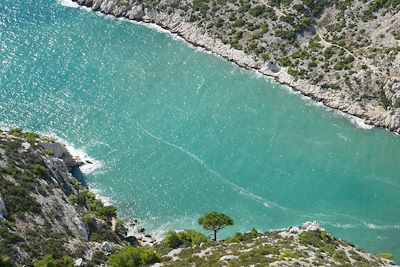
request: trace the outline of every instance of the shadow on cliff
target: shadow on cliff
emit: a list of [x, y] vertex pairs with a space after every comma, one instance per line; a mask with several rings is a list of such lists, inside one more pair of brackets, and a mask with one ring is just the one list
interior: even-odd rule
[[71, 173], [73, 177], [74, 177], [86, 188], [88, 188], [87, 179], [85, 175], [83, 173], [78, 166], [71, 168]]

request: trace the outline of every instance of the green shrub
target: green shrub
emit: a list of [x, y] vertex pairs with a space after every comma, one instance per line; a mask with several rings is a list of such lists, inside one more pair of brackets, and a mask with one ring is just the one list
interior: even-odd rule
[[20, 128], [13, 128], [15, 129], [12, 129], [7, 133], [14, 136], [20, 136], [22, 133], [22, 129]]
[[380, 253], [377, 255], [382, 258], [390, 260], [394, 260], [394, 255], [390, 253], [384, 252]]
[[17, 227], [16, 226], [16, 224], [12, 222], [9, 222], [11, 221], [5, 219], [4, 221], [3, 219], [3, 223], [4, 225], [5, 226], [10, 229]]
[[9, 134], [14, 136], [23, 138], [27, 139], [27, 141], [31, 142], [40, 137], [39, 135], [35, 133], [27, 132], [24, 133], [22, 129], [20, 128], [16, 128], [12, 129], [8, 132]]
[[382, 88], [379, 94], [380, 100], [385, 109], [389, 107], [391, 103], [389, 99], [387, 97], [384, 90]]
[[35, 164], [31, 169], [33, 173], [38, 175], [42, 176], [46, 174], [47, 174], [47, 169], [43, 166], [39, 164]]
[[148, 265], [160, 262], [160, 258], [155, 251], [147, 247], [142, 247], [134, 248], [128, 245], [123, 251], [117, 252], [109, 258], [108, 263], [110, 267], [134, 267], [144, 265]]
[[162, 242], [162, 246], [163, 245], [169, 248], [174, 249], [179, 247], [183, 244], [183, 240], [181, 240], [178, 234], [174, 231], [169, 231], [166, 235]]
[[54, 259], [52, 255], [46, 255], [40, 260], [34, 263], [34, 267], [72, 267], [74, 266], [74, 262], [72, 258], [68, 256], [63, 256], [59, 259]]
[[71, 202], [73, 204], [77, 204], [78, 202], [78, 196], [74, 195], [70, 195], [68, 198], [69, 202]]
[[194, 245], [199, 245], [202, 243], [208, 242], [208, 238], [205, 235], [194, 230], [183, 230], [185, 231], [177, 232], [179, 233], [172, 231], [168, 232], [166, 236], [162, 242], [162, 245], [171, 249], [173, 249], [177, 248], [181, 246], [185, 246], [186, 247]]
[[282, 66], [286, 67], [288, 66], [292, 66], [292, 63], [289, 57], [285, 56], [280, 59], [280, 64], [281, 62]]
[[119, 7], [123, 6], [127, 6], [129, 4], [128, 1], [124, 0], [118, 0], [116, 3], [117, 6]]
[[49, 149], [47, 151], [48, 156], [53, 157], [55, 154], [53, 150]]
[[257, 17], [261, 15], [265, 12], [265, 6], [261, 5], [257, 5], [255, 6], [249, 10], [249, 12], [252, 16]]
[[261, 235], [257, 230], [253, 228], [251, 232], [244, 233], [238, 232], [235, 235], [224, 240], [225, 243], [237, 243], [245, 241], [249, 241]]
[[400, 96], [399, 98], [395, 99], [394, 104], [395, 107], [400, 107]]
[[264, 61], [268, 61], [270, 58], [269, 54], [265, 53], [264, 52], [261, 56]]
[[29, 190], [31, 189], [29, 184], [25, 186], [22, 182], [20, 186], [13, 183], [7, 180], [2, 179], [2, 186], [0, 190], [3, 194], [3, 197], [11, 218], [15, 215], [22, 218], [24, 213], [26, 212], [41, 213], [41, 207], [35, 198], [31, 196]]
[[107, 256], [101, 251], [95, 251], [93, 254], [91, 261], [91, 263], [95, 265], [96, 266], [98, 266], [106, 262], [107, 260]]
[[400, 40], [400, 31], [396, 31], [398, 32], [393, 32], [393, 34], [396, 40]]
[[208, 238], [205, 235], [194, 230], [185, 230], [183, 231], [178, 233], [180, 239], [191, 244], [192, 245], [199, 245], [202, 243], [208, 242]]
[[11, 262], [11, 257], [4, 255], [0, 255], [0, 266], [3, 267], [11, 267], [14, 265]]
[[93, 214], [89, 213], [87, 213], [83, 215], [83, 221], [85, 224], [89, 226], [94, 223], [94, 218]]
[[325, 232], [307, 231], [308, 232], [304, 232], [299, 235], [299, 243], [305, 245], [309, 245], [313, 246], [317, 248], [324, 246], [327, 239], [326, 233]]
[[99, 207], [98, 208], [94, 210], [94, 213], [101, 218], [105, 220], [109, 220], [114, 217], [116, 217], [117, 213], [116, 212], [117, 210], [115, 206], [109, 205], [111, 206], [107, 206]]
[[245, 25], [245, 21], [242, 19], [240, 18], [236, 20], [235, 21], [233, 24], [234, 27], [241, 27]]

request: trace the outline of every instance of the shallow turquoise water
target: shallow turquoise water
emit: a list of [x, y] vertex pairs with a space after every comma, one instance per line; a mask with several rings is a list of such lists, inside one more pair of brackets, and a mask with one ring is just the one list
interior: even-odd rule
[[198, 51], [167, 35], [145, 27], [62, 6], [54, 0], [23, 1], [1, 0], [0, 5], [0, 122], [3, 127], [20, 126], [30, 130], [54, 134], [82, 149], [103, 164], [101, 168], [87, 175], [89, 185], [111, 199], [119, 208], [121, 216], [127, 218], [138, 217], [152, 233], [158, 234], [169, 229], [193, 228], [198, 217], [206, 211], [215, 210], [227, 213], [235, 219], [235, 226], [222, 232], [225, 236], [239, 230], [244, 231], [255, 227], [260, 230], [275, 229], [300, 224], [308, 220], [316, 220], [336, 235], [375, 252], [388, 251], [400, 256], [400, 139], [392, 134], [380, 129], [364, 130], [356, 127], [348, 121], [308, 102], [278, 85], [239, 68], [217, 57]]

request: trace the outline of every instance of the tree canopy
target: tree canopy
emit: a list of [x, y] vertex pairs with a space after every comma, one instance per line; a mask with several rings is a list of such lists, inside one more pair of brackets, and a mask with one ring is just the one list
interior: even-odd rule
[[214, 233], [214, 241], [216, 241], [216, 235], [218, 231], [226, 227], [227, 226], [233, 225], [234, 223], [233, 219], [226, 215], [222, 213], [214, 212], [208, 212], [200, 218], [198, 220], [198, 224], [202, 226], [205, 230], [213, 231]]

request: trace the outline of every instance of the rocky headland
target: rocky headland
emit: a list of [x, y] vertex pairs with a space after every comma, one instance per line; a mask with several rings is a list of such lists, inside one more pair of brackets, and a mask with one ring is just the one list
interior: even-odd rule
[[242, 67], [253, 70], [273, 78], [278, 82], [289, 86], [306, 96], [329, 107], [362, 119], [368, 124], [389, 129], [396, 133], [400, 133], [400, 65], [399, 44], [400, 34], [397, 30], [400, 25], [399, 4], [395, 1], [298, 1], [234, 0], [202, 1], [148, 0], [139, 1], [131, 0], [72, 0], [81, 5], [103, 13], [132, 20], [155, 24], [181, 37], [191, 44], [204, 48]]
[[14, 129], [8, 132], [0, 131], [0, 266], [31, 266], [40, 259], [51, 256], [57, 259], [64, 257], [74, 258], [76, 266], [98, 266], [107, 260], [107, 256], [117, 249], [121, 249], [127, 244], [138, 245], [138, 239], [126, 236], [128, 231], [116, 215], [116, 208], [112, 206], [106, 206], [84, 187], [76, 178], [71, 175], [71, 170], [84, 164], [77, 158], [73, 157], [64, 145], [49, 138], [40, 136], [34, 133], [25, 133], [18, 129]]

